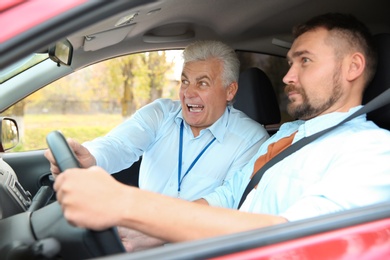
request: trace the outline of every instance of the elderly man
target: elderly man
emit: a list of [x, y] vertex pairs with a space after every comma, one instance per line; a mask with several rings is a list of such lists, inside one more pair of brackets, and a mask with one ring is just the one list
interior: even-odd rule
[[[70, 144], [84, 169], [94, 165], [100, 166], [108, 172], [113, 173], [129, 167], [142, 156], [139, 180], [139, 188], [187, 200], [194, 200], [211, 192], [231, 177], [233, 173], [242, 168], [257, 151], [261, 144], [270, 136], [262, 126], [231, 106], [233, 100], [238, 88], [239, 61], [233, 49], [219, 41], [199, 41], [188, 46], [183, 52], [184, 64], [181, 78], [180, 101], [174, 101], [167, 99], [159, 99], [137, 111], [131, 118], [114, 129], [105, 136], [81, 145], [71, 140]], [[52, 174], [58, 175], [59, 170], [50, 151], [48, 149], [45, 154], [51, 163]]]

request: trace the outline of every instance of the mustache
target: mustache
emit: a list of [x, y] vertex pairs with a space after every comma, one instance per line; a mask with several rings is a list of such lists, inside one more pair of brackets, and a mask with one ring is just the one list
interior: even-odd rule
[[287, 84], [287, 86], [286, 84], [284, 88], [284, 92], [287, 96], [289, 92], [294, 91], [298, 92], [298, 91], [295, 85], [291, 84]]

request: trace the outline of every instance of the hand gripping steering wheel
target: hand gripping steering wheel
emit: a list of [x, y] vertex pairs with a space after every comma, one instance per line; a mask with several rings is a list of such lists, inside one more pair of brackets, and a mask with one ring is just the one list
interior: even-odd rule
[[[65, 232], [73, 235], [81, 232], [82, 238], [79, 238], [77, 242], [82, 249], [81, 251], [85, 250], [84, 255], [91, 257], [101, 256], [125, 252], [125, 249], [120, 239], [116, 228], [113, 227], [102, 231], [96, 231], [77, 228], [71, 225], [64, 219], [61, 208], [56, 201], [53, 206], [50, 205], [45, 207], [41, 210], [38, 210], [37, 213], [51, 206], [56, 211], [60, 211], [55, 214], [51, 213], [51, 215], [59, 215], [61, 219], [59, 222], [61, 226], [57, 232], [61, 232], [61, 230]], [[63, 135], [58, 131], [53, 131], [48, 134], [46, 138], [48, 145], [61, 172], [69, 168], [80, 168], [80, 165], [78, 161]], [[79, 250], [72, 250], [73, 244], [71, 245], [66, 245], [62, 247], [66, 250], [61, 254], [69, 256], [69, 259], [75, 259], [81, 256], [76, 254], [81, 252], [75, 252]], [[76, 229], [80, 230], [77, 232], [73, 231]], [[65, 243], [69, 243], [69, 241], [65, 241]], [[44, 215], [42, 213], [37, 215]], [[75, 253], [69, 252], [67, 251], [72, 251]], [[32, 218], [34, 218], [33, 214]]]

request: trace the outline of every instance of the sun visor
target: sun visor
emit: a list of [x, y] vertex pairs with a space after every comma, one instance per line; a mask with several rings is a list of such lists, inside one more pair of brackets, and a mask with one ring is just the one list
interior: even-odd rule
[[83, 47], [85, 51], [94, 51], [109, 46], [116, 44], [124, 40], [134, 27], [136, 23], [130, 25], [106, 31], [93, 34], [84, 37], [84, 43]]

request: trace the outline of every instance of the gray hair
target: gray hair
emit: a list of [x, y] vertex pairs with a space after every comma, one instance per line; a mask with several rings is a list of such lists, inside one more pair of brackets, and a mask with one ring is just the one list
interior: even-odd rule
[[183, 53], [184, 64], [194, 61], [203, 61], [212, 58], [216, 58], [222, 61], [223, 65], [222, 78], [222, 82], [225, 87], [229, 86], [232, 82], [238, 82], [239, 74], [240, 63], [236, 53], [232, 48], [227, 45], [223, 43], [218, 41], [207, 40], [205, 41], [198, 41], [191, 44], [186, 47]]

